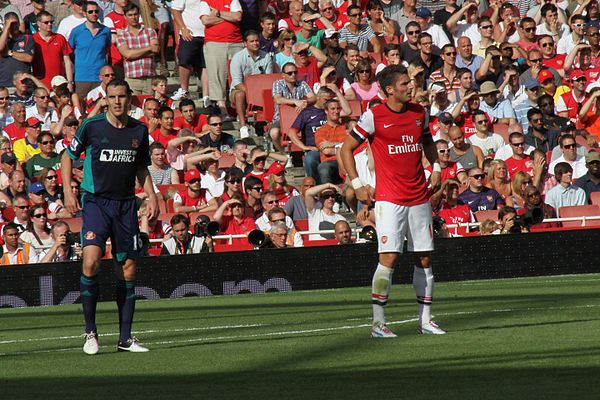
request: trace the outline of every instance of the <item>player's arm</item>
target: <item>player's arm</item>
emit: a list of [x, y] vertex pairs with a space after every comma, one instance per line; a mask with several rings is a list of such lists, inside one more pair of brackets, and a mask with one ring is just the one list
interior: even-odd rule
[[72, 160], [68, 154], [68, 148], [67, 151], [64, 151], [61, 158], [61, 173], [63, 185], [64, 202], [66, 209], [73, 214], [77, 212], [79, 208], [77, 202], [77, 200], [71, 189], [72, 175]]
[[149, 219], [156, 219], [159, 213], [158, 201], [150, 175], [148, 170], [146, 166], [142, 165], [138, 165], [136, 175], [139, 181], [143, 183], [144, 192], [148, 195], [147, 213]]
[[[441, 168], [438, 161], [437, 150], [432, 137], [428, 130], [424, 132], [421, 139], [423, 148], [424, 155], [427, 160], [432, 167], [432, 173], [430, 178], [431, 186], [434, 187], [438, 186], [441, 181]], [[426, 127], [429, 124], [425, 124]]]

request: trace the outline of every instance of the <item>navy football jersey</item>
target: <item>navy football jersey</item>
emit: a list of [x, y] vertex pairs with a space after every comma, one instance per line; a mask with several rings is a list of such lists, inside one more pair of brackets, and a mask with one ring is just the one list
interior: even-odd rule
[[146, 167], [150, 163], [149, 150], [149, 137], [146, 125], [134, 119], [129, 117], [126, 127], [120, 129], [115, 127], [108, 122], [105, 113], [92, 118], [84, 120], [66, 151], [70, 158], [76, 160], [84, 152], [86, 156], [84, 163], [84, 177], [81, 187], [86, 191], [107, 198], [117, 200], [134, 198], [136, 172], [139, 167]]

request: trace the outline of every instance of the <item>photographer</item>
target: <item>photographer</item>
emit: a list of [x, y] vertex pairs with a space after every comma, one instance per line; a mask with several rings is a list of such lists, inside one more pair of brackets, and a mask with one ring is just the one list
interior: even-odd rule
[[80, 243], [75, 243], [72, 236], [77, 234], [71, 233], [69, 225], [63, 221], [58, 221], [52, 225], [50, 233], [54, 243], [47, 251], [40, 254], [40, 263], [47, 263], [54, 262], [73, 261], [80, 260], [82, 255], [82, 249]]
[[518, 224], [516, 220], [517, 214], [516, 210], [512, 207], [506, 206], [499, 210], [498, 214], [498, 218], [501, 222], [501, 229], [500, 234], [515, 233], [525, 233], [529, 231], [525, 226]]
[[170, 222], [172, 229], [171, 233], [172, 237], [163, 243], [161, 255], [169, 255], [192, 254], [206, 253], [215, 251], [212, 239], [209, 235], [203, 236], [189, 233], [190, 221], [184, 214], [177, 214], [171, 218]]

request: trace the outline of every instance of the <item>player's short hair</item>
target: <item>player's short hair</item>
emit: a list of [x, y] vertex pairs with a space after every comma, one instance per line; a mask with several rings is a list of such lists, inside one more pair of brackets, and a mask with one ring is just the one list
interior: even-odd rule
[[[128, 97], [131, 97], [132, 92], [129, 85], [125, 80], [121, 79], [115, 78], [108, 83], [106, 87], [106, 92], [108, 92], [108, 89], [112, 87], [125, 87]], [[101, 68], [104, 68], [108, 66], [112, 68], [112, 66], [108, 65], [103, 67]]]
[[170, 112], [174, 114], [173, 108], [172, 110], [169, 106], [163, 105], [158, 111], [158, 117], [159, 119], [162, 118], [163, 114], [167, 112]]
[[386, 67], [377, 75], [377, 79], [380, 87], [388, 97], [389, 95], [385, 89], [389, 86], [393, 86], [394, 84], [401, 75], [408, 75], [408, 71], [404, 66], [400, 65], [391, 65]]
[[173, 227], [175, 225], [183, 222], [185, 225], [185, 226], [189, 227], [190, 223], [190, 221], [188, 217], [182, 214], [176, 214], [171, 218], [170, 223], [171, 227]]

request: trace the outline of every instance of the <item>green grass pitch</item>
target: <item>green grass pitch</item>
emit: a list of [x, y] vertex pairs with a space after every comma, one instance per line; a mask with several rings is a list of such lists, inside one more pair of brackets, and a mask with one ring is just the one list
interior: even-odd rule
[[101, 350], [95, 357], [82, 354], [82, 317], [79, 305], [38, 308], [0, 310], [0, 399], [7, 399], [326, 399], [599, 399], [597, 384], [600, 379], [600, 295], [600, 274], [444, 283], [437, 284], [433, 312], [439, 325], [449, 332], [443, 336], [421, 336], [416, 334], [414, 293], [411, 285], [399, 284], [393, 287], [387, 312], [390, 327], [399, 337], [395, 339], [370, 339], [370, 288], [362, 288], [138, 302], [134, 327], [136, 334], [152, 351], [142, 354], [116, 353], [117, 317], [115, 303], [100, 303], [98, 316]]

